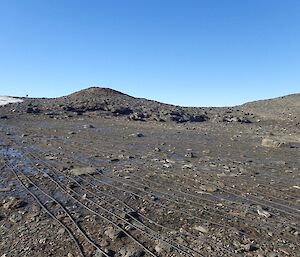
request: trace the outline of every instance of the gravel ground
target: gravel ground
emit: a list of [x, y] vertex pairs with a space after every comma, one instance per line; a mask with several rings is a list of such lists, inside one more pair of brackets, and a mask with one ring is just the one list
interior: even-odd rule
[[[20, 104], [1, 108], [0, 141], [0, 257], [21, 256], [119, 256], [126, 257], [149, 256], [267, 256], [300, 256], [299, 224], [300, 210], [299, 144], [300, 132], [294, 121], [267, 119], [256, 121], [260, 117], [252, 115], [252, 122], [224, 121], [224, 114], [230, 109], [200, 109], [210, 118], [206, 122], [162, 122], [151, 119], [136, 121], [122, 115], [104, 115], [90, 111], [76, 115], [36, 113], [21, 111]], [[222, 123], [213, 119], [219, 111]], [[239, 112], [234, 108], [233, 113]]]

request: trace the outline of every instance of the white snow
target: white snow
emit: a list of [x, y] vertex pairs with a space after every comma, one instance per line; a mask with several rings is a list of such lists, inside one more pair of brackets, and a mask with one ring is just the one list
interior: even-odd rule
[[0, 96], [0, 105], [5, 105], [11, 103], [22, 102], [24, 101], [20, 99], [7, 96]]

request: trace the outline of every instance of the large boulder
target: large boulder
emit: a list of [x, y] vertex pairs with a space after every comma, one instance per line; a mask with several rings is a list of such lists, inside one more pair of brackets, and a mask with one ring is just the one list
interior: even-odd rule
[[96, 168], [92, 167], [83, 167], [81, 168], [75, 168], [70, 170], [70, 173], [75, 176], [85, 175], [92, 174], [90, 175], [95, 174], [99, 171]]
[[192, 115], [190, 118], [190, 122], [203, 122], [208, 120], [208, 116], [207, 116], [203, 114], [201, 115]]
[[118, 107], [113, 107], [111, 110], [112, 113], [119, 115], [128, 115], [134, 112], [128, 107], [120, 106], [116, 106]]

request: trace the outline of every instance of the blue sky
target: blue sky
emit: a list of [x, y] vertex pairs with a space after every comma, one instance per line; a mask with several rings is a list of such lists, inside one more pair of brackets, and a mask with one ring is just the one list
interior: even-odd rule
[[234, 105], [253, 100], [273, 97], [300, 92], [300, 1], [296, 0], [153, 0], [46, 0], [0, 0], [0, 95], [35, 96], [51, 97], [64, 95], [91, 86], [111, 87], [134, 96], [148, 98], [170, 103], [191, 106], [215, 106]]

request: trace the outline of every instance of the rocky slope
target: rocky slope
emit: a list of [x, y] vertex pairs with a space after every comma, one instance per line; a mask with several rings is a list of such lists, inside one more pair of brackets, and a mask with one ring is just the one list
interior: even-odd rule
[[180, 123], [195, 122], [223, 122], [228, 123], [235, 122], [244, 124], [271, 120], [276, 121], [283, 120], [287, 122], [287, 126], [293, 126], [300, 127], [300, 94], [296, 94], [277, 98], [252, 102], [244, 104], [239, 106], [218, 108], [184, 107], [161, 103], [156, 101], [133, 97], [115, 90], [107, 88], [92, 87], [71, 94], [66, 96], [55, 98], [24, 98], [22, 103], [13, 103], [0, 107], [0, 113], [5, 116], [13, 114], [21, 114], [25, 113], [39, 115], [43, 115], [57, 119], [67, 118], [75, 115], [104, 116], [123, 118], [135, 121], [147, 121], [170, 122]]
[[247, 111], [252, 112], [264, 118], [275, 119], [280, 119], [285, 120], [287, 119], [292, 121], [297, 120], [299, 121], [300, 113], [300, 94], [293, 94], [291, 95], [285, 96], [272, 99], [257, 101], [252, 102], [242, 105], [242, 108]]

